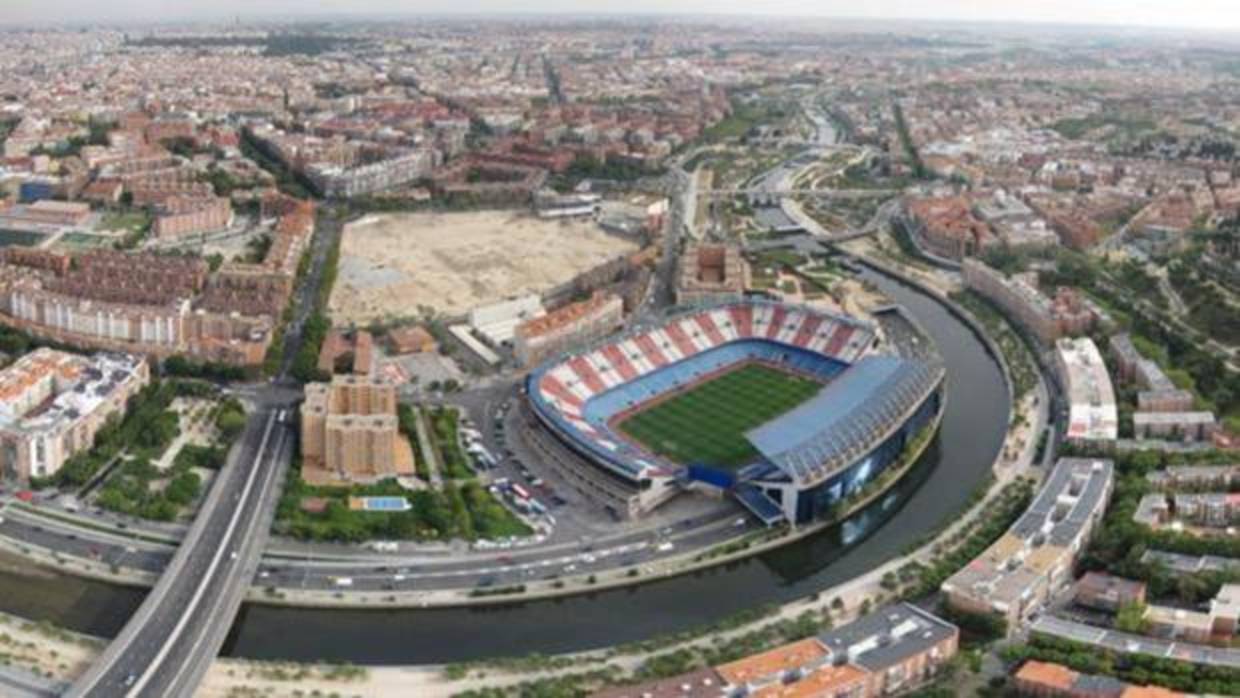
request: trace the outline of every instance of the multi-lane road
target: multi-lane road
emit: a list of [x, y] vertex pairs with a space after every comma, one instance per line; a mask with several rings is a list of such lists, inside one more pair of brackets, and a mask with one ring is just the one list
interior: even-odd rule
[[203, 513], [192, 525], [152, 592], [95, 664], [73, 685], [66, 696], [115, 697], [149, 696], [170, 697], [191, 695], [209, 664], [217, 654], [251, 578], [265, 544], [280, 477], [290, 454], [290, 431], [287, 410], [260, 410], [253, 415], [204, 503]]

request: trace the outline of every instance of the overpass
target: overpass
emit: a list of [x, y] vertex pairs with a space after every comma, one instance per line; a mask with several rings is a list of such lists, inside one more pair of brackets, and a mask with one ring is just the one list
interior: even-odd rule
[[202, 508], [156, 586], [101, 656], [67, 691], [66, 697], [117, 698], [192, 696], [205, 672], [218, 653], [256, 569], [267, 540], [284, 466], [290, 456], [289, 410], [264, 407], [254, 413], [213, 484]]

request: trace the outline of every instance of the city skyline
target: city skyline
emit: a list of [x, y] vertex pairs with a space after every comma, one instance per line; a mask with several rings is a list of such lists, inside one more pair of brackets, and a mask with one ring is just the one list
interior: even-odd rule
[[670, 3], [647, 0], [619, 3], [607, 0], [586, 5], [559, 0], [541, 0], [516, 7], [497, 0], [469, 0], [452, 3], [434, 1], [400, 2], [396, 0], [322, 0], [310, 6], [293, 0], [218, 0], [182, 0], [173, 6], [158, 0], [129, 0], [103, 8], [85, 0], [17, 0], [0, 10], [0, 24], [162, 21], [205, 21], [236, 18], [250, 19], [303, 18], [380, 15], [532, 15], [551, 14], [574, 15], [694, 15], [796, 17], [832, 19], [1026, 23], [1141, 27], [1155, 29], [1204, 29], [1229, 32], [1240, 31], [1240, 6], [1221, 0], [1193, 0], [1170, 7], [1164, 3], [1103, 0], [1085, 5], [1064, 0], [1049, 0], [1032, 6], [990, 3], [973, 0], [880, 0], [861, 6], [836, 0], [811, 3], [800, 0], [782, 0], [758, 6], [732, 1], [680, 0]]

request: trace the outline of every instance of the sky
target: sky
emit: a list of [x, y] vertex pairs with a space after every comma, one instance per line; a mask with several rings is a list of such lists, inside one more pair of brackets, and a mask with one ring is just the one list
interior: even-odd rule
[[517, 2], [493, 0], [0, 0], [0, 24], [52, 22], [218, 19], [236, 16], [262, 18], [334, 15], [397, 14], [572, 13], [657, 14], [748, 14], [752, 15], [1004, 21], [1127, 25], [1168, 28], [1177, 27], [1232, 31], [1240, 31], [1240, 0], [861, 0], [566, 0], [522, 0]]

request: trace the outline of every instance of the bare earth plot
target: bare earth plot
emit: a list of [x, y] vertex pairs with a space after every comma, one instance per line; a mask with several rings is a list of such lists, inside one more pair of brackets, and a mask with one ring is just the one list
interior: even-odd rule
[[328, 308], [336, 325], [412, 316], [424, 305], [446, 315], [461, 314], [478, 305], [528, 293], [545, 291], [600, 263], [638, 249], [635, 244], [606, 234], [591, 220], [543, 220], [524, 212], [491, 211], [460, 213], [422, 213], [369, 216], [344, 228], [339, 273]]

